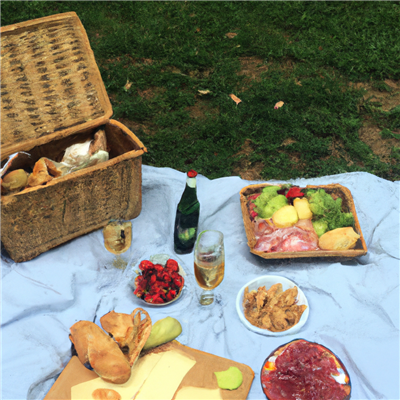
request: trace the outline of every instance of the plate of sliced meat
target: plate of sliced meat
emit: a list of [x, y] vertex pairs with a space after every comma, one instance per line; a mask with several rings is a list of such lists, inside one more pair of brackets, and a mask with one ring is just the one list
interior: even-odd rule
[[262, 389], [268, 400], [283, 400], [287, 399], [308, 400], [318, 399], [341, 400], [349, 400], [351, 395], [351, 383], [349, 373], [340, 359], [329, 349], [322, 345], [302, 339], [296, 339], [275, 349], [267, 358], [262, 367], [260, 375]]

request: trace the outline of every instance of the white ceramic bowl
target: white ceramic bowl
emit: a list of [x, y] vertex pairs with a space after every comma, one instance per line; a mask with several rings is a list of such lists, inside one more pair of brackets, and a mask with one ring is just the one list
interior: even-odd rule
[[[168, 302], [159, 304], [155, 304], [149, 303], [144, 300], [140, 298], [135, 296], [140, 302], [144, 304], [149, 306], [160, 307], [168, 305], [176, 301], [180, 298], [181, 298], [186, 286], [186, 273], [180, 263], [178, 261], [179, 270], [178, 272], [184, 279], [185, 280], [182, 288], [177, 296], [172, 300]], [[150, 257], [149, 256], [149, 261], [153, 262], [154, 264], [158, 264], [165, 265], [168, 259], [171, 258], [176, 260], [176, 258], [171, 257], [167, 254], [157, 254]], [[132, 283], [133, 287], [133, 291], [134, 290], [136, 289], [136, 285], [134, 281], [134, 279]]]
[[[238, 315], [241, 321], [246, 327], [248, 329], [259, 334], [269, 336], [283, 336], [298, 333], [307, 321], [309, 314], [309, 305], [306, 297], [298, 285], [286, 278], [279, 276], [269, 275], [265, 275], [252, 280], [243, 286], [238, 293], [236, 301], [236, 307]], [[243, 300], [245, 288], [248, 287], [249, 291], [256, 290], [260, 287], [265, 286], [267, 290], [274, 284], [281, 283], [283, 291], [297, 286], [298, 288], [297, 305], [307, 305], [306, 309], [303, 313], [298, 323], [286, 331], [278, 332], [274, 332], [264, 329], [259, 328], [251, 324], [245, 317], [243, 307]]]

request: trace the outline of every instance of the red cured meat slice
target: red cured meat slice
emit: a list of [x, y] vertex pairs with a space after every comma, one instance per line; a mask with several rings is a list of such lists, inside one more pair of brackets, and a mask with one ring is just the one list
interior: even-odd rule
[[318, 241], [313, 237], [312, 233], [301, 230], [303, 229], [296, 228], [287, 228], [291, 231], [285, 234], [281, 242], [275, 251], [281, 252], [296, 251], [303, 251], [318, 250]]
[[258, 251], [271, 252], [309, 251], [318, 249], [318, 237], [310, 220], [300, 220], [295, 226], [288, 228], [275, 229], [274, 231], [269, 230], [261, 231], [262, 223], [258, 222], [256, 235], [257, 241], [254, 249]]
[[254, 226], [254, 232], [257, 239], [262, 236], [268, 234], [272, 233], [274, 230], [274, 228], [265, 221], [267, 220], [262, 219], [258, 219], [260, 220], [255, 221]]
[[277, 230], [276, 230], [270, 234], [264, 235], [262, 236], [258, 239], [254, 248], [256, 251], [271, 252], [276, 251], [277, 247], [278, 247], [282, 240], [282, 233], [280, 229], [279, 229]]

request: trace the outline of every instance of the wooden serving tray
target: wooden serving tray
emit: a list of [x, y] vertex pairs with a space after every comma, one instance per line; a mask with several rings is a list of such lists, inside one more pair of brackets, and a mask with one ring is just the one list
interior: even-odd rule
[[253, 224], [248, 208], [248, 201], [247, 197], [253, 194], [260, 193], [265, 186], [276, 186], [264, 183], [245, 186], [240, 192], [240, 200], [243, 219], [250, 252], [266, 259], [276, 259], [316, 257], [329, 257], [352, 258], [367, 254], [367, 247], [361, 229], [355, 208], [354, 202], [351, 193], [349, 189], [339, 184], [333, 184], [314, 186], [316, 185], [307, 185], [306, 189], [323, 189], [334, 198], [342, 197], [342, 208], [344, 212], [351, 212], [354, 217], [354, 229], [360, 236], [354, 249], [349, 250], [333, 251], [320, 250], [296, 252], [272, 252], [270, 253], [254, 250], [257, 241], [254, 232]]
[[[254, 376], [254, 372], [249, 366], [185, 346], [176, 341], [172, 341], [147, 352], [143, 355], [153, 352], [157, 353], [172, 350], [177, 350], [195, 359], [196, 363], [192, 369], [185, 376], [178, 389], [184, 386], [192, 386], [210, 389], [217, 389], [218, 385], [214, 372], [226, 370], [232, 366], [239, 368], [243, 376], [243, 383], [237, 390], [220, 390], [222, 398], [228, 400], [243, 400], [247, 398]], [[73, 356], [44, 399], [47, 400], [71, 400], [71, 387], [98, 377], [95, 372], [87, 369], [79, 360], [76, 356]]]

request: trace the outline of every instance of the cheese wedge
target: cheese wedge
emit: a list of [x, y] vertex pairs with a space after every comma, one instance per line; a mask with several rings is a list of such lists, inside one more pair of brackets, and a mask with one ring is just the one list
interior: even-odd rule
[[188, 386], [180, 388], [175, 397], [174, 400], [222, 400], [220, 389], [210, 389]]
[[153, 369], [134, 399], [137, 400], [171, 400], [185, 376], [196, 363], [196, 361], [176, 351], [171, 350], [164, 353], [162, 353], [162, 357]]
[[94, 398], [92, 395], [96, 389], [111, 389], [117, 392], [121, 396], [121, 400], [128, 400], [134, 397], [161, 358], [163, 354], [150, 354], [140, 358], [132, 368], [131, 376], [127, 382], [123, 384], [114, 384], [106, 382], [102, 379], [98, 378], [76, 385], [71, 388], [71, 400], [93, 400]]

